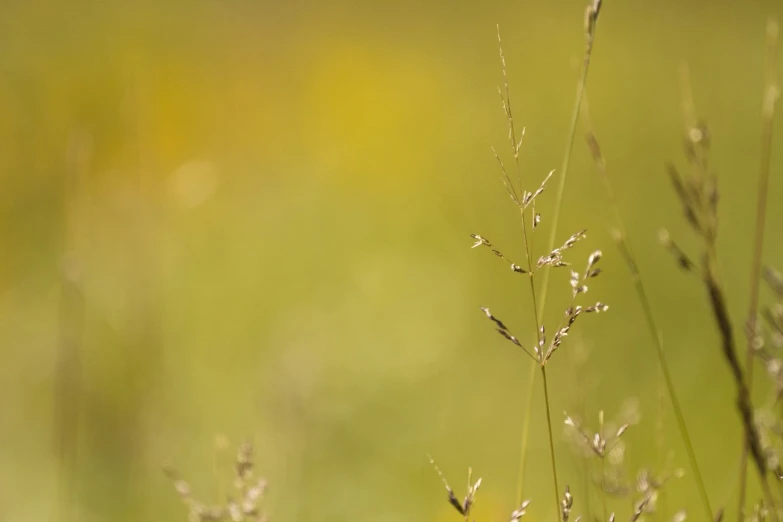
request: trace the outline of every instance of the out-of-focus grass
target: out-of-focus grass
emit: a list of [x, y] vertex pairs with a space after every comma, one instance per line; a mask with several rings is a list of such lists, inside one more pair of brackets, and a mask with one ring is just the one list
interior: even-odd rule
[[[506, 204], [488, 146], [506, 142], [494, 86], [500, 81], [494, 30], [502, 26], [518, 121], [527, 127], [523, 167], [539, 174], [559, 166], [582, 46], [582, 2], [552, 3], [298, 3], [282, 6], [243, 1], [149, 3], [9, 2], [0, 21], [0, 239], [0, 519], [37, 520], [63, 509], [57, 494], [58, 475], [72, 486], [73, 520], [133, 520], [185, 517], [159, 466], [170, 457], [205, 496], [213, 494], [212, 453], [216, 434], [257, 440], [258, 468], [269, 475], [271, 512], [278, 520], [436, 518], [446, 507], [424, 453], [432, 452], [450, 477], [472, 464], [485, 480], [478, 516], [506, 516], [512, 505], [527, 362], [488, 332], [475, 306], [489, 303], [506, 317], [523, 316], [506, 269], [470, 253], [468, 232], [482, 232], [521, 255], [512, 206]], [[697, 104], [713, 129], [713, 162], [723, 188], [720, 252], [732, 313], [744, 314], [758, 151], [765, 18], [783, 12], [780, 3], [682, 2], [607, 2], [591, 71], [589, 105], [640, 262], [649, 279], [682, 400], [712, 494], [721, 499], [733, 491], [721, 456], [740, 447], [729, 376], [715, 355], [715, 337], [699, 288], [674, 270], [653, 238], [660, 224], [684, 233], [662, 167], [680, 153], [679, 62], [690, 63]], [[643, 323], [620, 258], [607, 246], [603, 263], [608, 274], [595, 296], [613, 305], [605, 320], [585, 325], [581, 339], [591, 355], [578, 376], [591, 384], [585, 407], [615, 411], [626, 396], [639, 397], [646, 429], [628, 433], [632, 463], [649, 466], [655, 447], [656, 370]], [[73, 465], [58, 465], [55, 393], [69, 300], [60, 297], [62, 267], [74, 276], [84, 308], [73, 391], [65, 399], [78, 412], [67, 424], [77, 441], [66, 448]], [[608, 245], [608, 213], [585, 146], [576, 146], [560, 227], [564, 238], [579, 226]], [[571, 386], [573, 369], [562, 366], [551, 371], [554, 411], [565, 409], [585, 392]], [[695, 509], [696, 488], [687, 478], [669, 493], [669, 505]], [[531, 476], [548, 465], [543, 429], [532, 430]], [[772, 204], [766, 259], [780, 261], [783, 248], [775, 239], [783, 211]], [[566, 305], [566, 276], [552, 279], [552, 318]], [[679, 463], [686, 459], [670, 418], [665, 433]], [[527, 496], [549, 499], [548, 480], [532, 481]], [[783, 195], [779, 177], [772, 180], [770, 200]], [[518, 323], [516, 332], [532, 334], [532, 326]], [[534, 423], [543, 425], [543, 411], [533, 410]]]

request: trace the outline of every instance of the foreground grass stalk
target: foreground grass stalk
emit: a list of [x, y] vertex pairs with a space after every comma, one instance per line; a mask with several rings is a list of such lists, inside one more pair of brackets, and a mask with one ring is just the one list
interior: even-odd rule
[[[572, 114], [566, 148], [563, 159], [548, 245], [548, 251], [552, 251], [555, 245], [557, 229], [567, 175], [581, 106], [589, 70], [598, 17], [601, 6], [601, 0], [595, 0], [587, 7], [585, 13], [585, 51]], [[520, 500], [524, 490], [526, 455], [528, 444], [529, 431], [527, 427], [530, 422], [532, 406], [532, 400], [526, 400], [524, 416], [525, 427], [522, 434], [520, 464], [518, 474], [517, 496]], [[543, 317], [549, 281], [549, 270], [544, 272], [540, 296], [540, 308], [534, 305], [537, 317]], [[557, 487], [557, 482], [553, 443], [550, 423], [549, 432], [553, 466], [555, 494], [558, 501], [557, 505], [559, 513], [559, 491]], [[528, 398], [533, 390], [537, 364], [534, 360], [530, 365]], [[548, 395], [547, 384], [544, 379], [544, 385], [547, 419], [551, 419], [551, 414], [546, 396]], [[535, 293], [533, 282], [531, 276], [531, 285]], [[542, 365], [542, 375], [546, 375]], [[539, 327], [537, 323], [537, 332]]]
[[[536, 331], [536, 344], [539, 344], [541, 330], [540, 325], [532, 259], [532, 238], [529, 239], [525, 206], [520, 201], [519, 196], [502, 163], [496, 153], [499, 163], [504, 175], [504, 182], [510, 195], [520, 210], [520, 214], [530, 293], [532, 299], [534, 320]], [[516, 177], [519, 184], [519, 192], [524, 193], [522, 189], [521, 170], [519, 159], [519, 151], [524, 135], [524, 128], [518, 141], [512, 110], [510, 92], [505, 59], [502, 47], [499, 26], [498, 28], [498, 41], [505, 92], [499, 90], [503, 109], [507, 119], [510, 143], [515, 164]], [[530, 412], [532, 408], [532, 398], [535, 379], [535, 372], [538, 362], [534, 360], [531, 364], [531, 368], [527, 393], [520, 453], [519, 472], [515, 505], [519, 505], [522, 500], [525, 468], [527, 455], [527, 445], [529, 438]]]
[[[768, 55], [762, 112], [762, 139], [761, 162], [758, 184], [753, 258], [751, 267], [749, 307], [747, 323], [746, 372], [747, 385], [752, 391], [754, 367], [753, 363], [754, 351], [753, 345], [755, 340], [758, 311], [758, 303], [767, 203], [767, 194], [769, 185], [772, 143], [775, 103], [779, 93], [776, 76], [778, 27], [776, 20], [769, 20], [767, 27], [767, 51]], [[740, 465], [738, 520], [744, 520], [745, 509], [749, 440], [745, 436]]]
[[587, 141], [600, 176], [603, 182], [614, 216], [616, 231], [616, 240], [623, 259], [629, 272], [639, 301], [641, 305], [649, 332], [653, 339], [660, 370], [674, 413], [679, 432], [684, 442], [690, 465], [694, 474], [699, 491], [701, 503], [709, 520], [714, 520], [714, 516], [701, 472], [695, 453], [694, 447], [691, 440], [665, 355], [661, 331], [655, 318], [639, 268], [637, 261], [627, 237], [626, 230], [608, 174], [605, 161], [598, 142], [588, 124], [588, 132]]

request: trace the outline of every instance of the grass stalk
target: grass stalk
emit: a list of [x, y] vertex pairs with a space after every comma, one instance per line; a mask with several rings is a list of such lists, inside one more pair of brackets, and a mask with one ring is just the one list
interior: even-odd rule
[[733, 337], [733, 330], [730, 320], [723, 291], [715, 267], [714, 249], [711, 249], [710, 255], [705, 272], [705, 284], [708, 290], [712, 311], [720, 334], [722, 350], [738, 388], [738, 394], [737, 403], [741, 416], [750, 454], [753, 458], [758, 472], [762, 489], [770, 510], [770, 518], [774, 521], [778, 520], [776, 503], [769, 485], [765, 460], [758, 433], [753, 421], [753, 408], [749, 389], [738, 358]]
[[[560, 212], [561, 212], [564, 190], [570, 163], [571, 153], [575, 139], [577, 124], [588, 75], [599, 12], [601, 5], [601, 0], [594, 0], [591, 4], [587, 6], [585, 13], [585, 50], [572, 113], [566, 147], [562, 164], [548, 246], [548, 251], [554, 250]], [[524, 413], [525, 427], [522, 432], [520, 466], [518, 472], [518, 479], [517, 492], [520, 500], [524, 489], [526, 455], [528, 444], [529, 431], [526, 427], [531, 419], [532, 401], [527, 399]], [[552, 456], [555, 492], [559, 512], [559, 491], [557, 487], [557, 481], [551, 425], [551, 413], [549, 407], [547, 383], [544, 378], [544, 385], [546, 411], [549, 428], [550, 448]], [[540, 296], [540, 306], [534, 305], [537, 322], [537, 333], [539, 330], [538, 317], [543, 317], [549, 281], [549, 270], [544, 272]], [[529, 375], [529, 392], [532, 391], [536, 374], [534, 360], [531, 364]], [[535, 295], [535, 289], [531, 275], [531, 289]], [[542, 365], [542, 376], [545, 376], [545, 370]], [[529, 252], [527, 261], [531, 261]]]
[[614, 217], [616, 232], [615, 237], [622, 257], [630, 274], [637, 296], [642, 308], [648, 330], [653, 340], [661, 374], [674, 412], [678, 429], [685, 445], [690, 465], [697, 483], [701, 502], [708, 520], [714, 520], [714, 516], [696, 455], [680, 404], [666, 358], [661, 331], [655, 318], [639, 268], [637, 259], [629, 242], [623, 220], [617, 204], [617, 200], [606, 167], [606, 163], [597, 140], [589, 124], [589, 119], [585, 119], [588, 123], [588, 132], [587, 141], [599, 174], [602, 180]]
[[666, 231], [662, 231], [661, 241], [678, 260], [682, 268], [698, 275], [708, 294], [708, 300], [719, 336], [721, 353], [728, 366], [737, 390], [737, 406], [749, 452], [755, 464], [771, 520], [778, 520], [776, 502], [769, 485], [766, 460], [758, 428], [754, 421], [754, 409], [748, 383], [740, 362], [733, 334], [733, 329], [719, 272], [717, 249], [718, 209], [719, 195], [716, 176], [710, 174], [707, 164], [710, 146], [709, 130], [703, 123], [697, 123], [687, 67], [682, 68], [683, 93], [683, 104], [686, 126], [685, 150], [692, 174], [683, 179], [674, 165], [669, 165], [669, 174], [688, 223], [702, 241], [703, 247], [701, 267], [691, 261], [669, 237]]
[[[753, 342], [754, 344], [758, 311], [758, 303], [767, 203], [767, 194], [769, 185], [775, 102], [779, 95], [776, 74], [778, 27], [776, 21], [771, 19], [767, 26], [767, 62], [762, 111], [762, 144], [757, 196], [755, 230], [751, 270], [749, 308], [747, 322], [747, 338], [745, 372], [748, 388], [752, 391], [754, 372], [753, 359], [754, 355]], [[740, 465], [738, 519], [744, 521], [747, 477], [747, 465], [749, 449], [749, 441], [746, 435], [744, 439]]]
[[[595, 35], [598, 16], [601, 4], [600, 0], [597, 0], [587, 7], [585, 18], [585, 35], [586, 41], [584, 55], [573, 108], [570, 121], [566, 147], [563, 158], [560, 174], [548, 246], [550, 252], [555, 246], [559, 218], [561, 211], [565, 186], [570, 165], [570, 161], [578, 122], [587, 81]], [[546, 271], [542, 280], [540, 314], [544, 312], [549, 280], [549, 271]]]
[[[601, 490], [602, 504], [603, 520], [608, 520], [607, 494], [606, 487], [606, 456], [602, 454], [601, 459]], [[601, 423], [601, 431], [603, 432], [603, 423]], [[601, 434], [602, 440], [604, 437], [603, 433]]]
[[523, 419], [523, 429], [520, 444], [520, 456], [515, 506], [519, 505], [522, 501], [524, 490], [529, 438], [529, 430], [531, 415], [534, 389], [538, 365], [535, 361], [531, 361], [528, 374], [526, 395]]
[[[532, 242], [529, 238], [527, 220], [524, 205], [521, 204], [519, 195], [496, 153], [497, 158], [504, 175], [504, 183], [512, 199], [517, 205], [520, 211], [521, 222], [530, 293], [533, 305], [533, 312], [536, 331], [536, 344], [538, 344], [540, 332], [540, 325], [532, 259]], [[523, 129], [518, 142], [513, 116], [506, 64], [501, 42], [500, 31], [498, 26], [498, 41], [504, 84], [504, 91], [499, 91], [503, 109], [507, 119], [510, 143], [515, 164], [516, 177], [519, 184], [519, 192], [522, 193], [521, 168], [519, 160], [519, 151], [524, 135]], [[523, 430], [520, 447], [520, 459], [515, 506], [521, 504], [524, 488], [524, 472], [526, 464], [529, 435], [530, 415], [532, 408], [532, 398], [535, 379], [535, 369], [539, 364], [535, 360], [531, 362], [523, 425]]]
[[542, 379], [544, 392], [544, 398], [546, 410], [546, 414], [551, 463], [555, 501], [556, 501], [556, 513], [558, 513], [558, 521], [560, 518], [560, 499], [558, 481], [556, 469], [556, 460], [554, 448], [553, 434], [552, 430], [551, 413], [547, 381], [546, 366], [542, 364], [540, 368], [541, 368]]

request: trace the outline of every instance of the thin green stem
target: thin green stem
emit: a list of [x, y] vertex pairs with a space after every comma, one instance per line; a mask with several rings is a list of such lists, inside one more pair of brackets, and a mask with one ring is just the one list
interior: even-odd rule
[[542, 364], [541, 367], [541, 371], [543, 384], [547, 423], [552, 472], [553, 480], [554, 494], [556, 506], [556, 513], [558, 513], [558, 520], [560, 520], [560, 496], [557, 476], [556, 461], [554, 447], [549, 396], [546, 370], [546, 366]]
[[686, 452], [697, 483], [703, 507], [710, 520], [715, 520], [702, 475], [680, 403], [674, 387], [672, 376], [664, 352], [662, 336], [654, 317], [653, 312], [634, 257], [627, 240], [623, 239], [626, 261], [634, 283], [635, 288], [645, 316], [648, 328], [655, 341], [656, 354], [672, 406], [678, 428], [686, 448]]
[[531, 361], [530, 368], [527, 381], [528, 383], [526, 394], [523, 423], [523, 429], [520, 444], [520, 457], [515, 505], [520, 505], [524, 494], [525, 474], [527, 459], [529, 436], [529, 430], [532, 408], [532, 404], [534, 388], [536, 377], [536, 370], [540, 365], [535, 361]]
[[[768, 186], [769, 186], [775, 102], [777, 97], [776, 63], [778, 26], [774, 20], [769, 20], [767, 30], [768, 59], [762, 111], [762, 145], [760, 170], [758, 183], [753, 258], [751, 269], [749, 309], [747, 323], [748, 336], [747, 341], [745, 370], [748, 388], [752, 391], [753, 381], [753, 344], [755, 336], [758, 308], [758, 299], [766, 215]], [[746, 435], [744, 439], [740, 466], [739, 509], [738, 517], [740, 521], [744, 519], [747, 476], [747, 465], [749, 449], [749, 441]]]
[[606, 479], [606, 461], [605, 456], [601, 456], [602, 468], [601, 484], [602, 496], [602, 500], [603, 520], [608, 520], [608, 516], [606, 485], [605, 481]]
[[534, 279], [534, 274], [532, 264], [532, 252], [528, 251], [529, 245], [525, 214], [524, 210], [520, 208], [522, 224], [524, 243], [526, 251], [527, 265], [529, 276], [530, 291], [532, 299], [535, 325], [536, 327], [536, 339], [539, 339], [540, 323]]
[[[527, 450], [529, 439], [529, 430], [532, 407], [532, 399], [536, 373], [535, 368], [540, 365], [535, 361], [531, 361], [523, 421], [523, 429], [520, 446], [520, 459], [518, 473], [516, 500], [515, 505], [519, 505], [522, 501], [522, 497], [524, 493], [525, 471], [527, 456]], [[540, 333], [540, 325], [532, 264], [532, 253], [530, 250], [530, 244], [528, 240], [525, 211], [520, 207], [523, 232], [523, 236], [529, 276], [530, 291], [532, 299], [536, 332], [536, 340], [538, 341]], [[517, 169], [519, 169], [519, 164], [517, 160]]]
[[[536, 374], [535, 369], [539, 364], [535, 361], [531, 361], [523, 421], [523, 430], [521, 439], [520, 458], [518, 473], [516, 500], [515, 505], [520, 505], [524, 493], [525, 471], [527, 456], [527, 450], [529, 439], [529, 430], [532, 407], [532, 400]], [[540, 331], [540, 325], [537, 307], [537, 302], [532, 265], [532, 253], [529, 249], [525, 213], [520, 207], [524, 242], [526, 254], [530, 285], [530, 291], [532, 298], [537, 341]]]
[[654, 315], [640, 272], [637, 261], [627, 237], [624, 224], [615, 195], [598, 142], [591, 130], [588, 130], [588, 141], [597, 169], [602, 180], [614, 215], [615, 225], [617, 229], [617, 240], [620, 251], [630, 274], [639, 301], [641, 305], [649, 333], [653, 339], [660, 370], [675, 416], [678, 429], [685, 445], [690, 465], [698, 486], [701, 502], [709, 521], [715, 519], [713, 514], [706, 488], [687, 426], [684, 417], [665, 355], [662, 335]]
[[[706, 514], [710, 520], [715, 520], [705, 485], [696, 457], [694, 447], [689, 434], [678, 398], [674, 389], [673, 381], [664, 355], [662, 342], [660, 335], [660, 331], [656, 330], [656, 344], [659, 363], [669, 395], [675, 415], [676, 422], [686, 448], [686, 452], [697, 483], [702, 504]], [[650, 306], [642, 287], [639, 299], [643, 299], [645, 314], [652, 319]]]
[[[552, 251], [555, 246], [559, 218], [561, 211], [565, 186], [569, 169], [572, 150], [575, 139], [577, 125], [587, 80], [595, 34], [595, 24], [593, 23], [588, 30], [586, 46], [580, 77], [577, 86], [576, 95], [569, 127], [569, 131], [561, 169], [548, 245], [548, 250]], [[541, 291], [541, 315], [543, 315], [549, 282], [549, 269], [544, 273]]]
[[591, 509], [591, 481], [590, 472], [589, 461], [585, 461], [585, 465], [582, 466], [583, 475], [584, 481], [584, 492], [585, 512], [589, 514], [592, 512]]
[[[656, 445], [658, 469], [660, 474], [666, 469], [665, 444], [665, 406], [667, 393], [662, 375], [661, 369], [659, 364], [657, 375], [658, 400], [657, 403], [657, 430]], [[666, 489], [662, 488], [659, 492], [658, 502], [660, 506], [660, 511], [657, 518], [659, 520], [663, 520], [667, 517], [669, 512], [668, 508], [667, 495]]]

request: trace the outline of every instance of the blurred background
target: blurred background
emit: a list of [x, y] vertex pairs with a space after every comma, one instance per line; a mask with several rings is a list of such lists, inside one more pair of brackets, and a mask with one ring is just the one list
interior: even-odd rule
[[[219, 502], [218, 475], [227, 474], [237, 443], [254, 441], [257, 467], [271, 482], [265, 506], [274, 520], [456, 520], [426, 453], [431, 453], [461, 496], [468, 466], [484, 479], [476, 509], [477, 520], [503, 520], [513, 510], [530, 361], [494, 332], [477, 306], [489, 306], [523, 341], [535, 335], [526, 283], [484, 249], [471, 250], [470, 232], [486, 236], [513, 260], [524, 260], [516, 212], [501, 183], [491, 145], [510, 163], [504, 118], [495, 88], [502, 83], [495, 24], [501, 28], [517, 125], [528, 129], [520, 158], [529, 190], [561, 164], [582, 54], [584, 1], [268, 2], [253, 0], [84, 1], [5, 0], [0, 27], [0, 520], [122, 521], [185, 520], [188, 514], [161, 469], [169, 461], [189, 480], [198, 498]], [[627, 0], [603, 5], [587, 90], [590, 114], [662, 329], [673, 372], [714, 506], [735, 503], [740, 436], [731, 383], [699, 282], [681, 272], [656, 240], [658, 228], [665, 225], [687, 250], [696, 251], [664, 171], [666, 160], [683, 163], [679, 65], [689, 64], [697, 109], [712, 130], [712, 164], [722, 186], [720, 256], [739, 339], [746, 311], [760, 137], [766, 18], [783, 15], [780, 1]], [[604, 276], [594, 281], [586, 300], [610, 303], [610, 312], [582, 321], [549, 365], [560, 484], [572, 483], [576, 513], [586, 512], [585, 463], [571, 450], [560, 426], [563, 411], [576, 412], [594, 429], [601, 408], [611, 420], [632, 407], [639, 422], [626, 434], [626, 467], [687, 471], [668, 491], [668, 510], [687, 508], [700, 520], [697, 492], [668, 403], [662, 403], [654, 349], [626, 270], [611, 239], [611, 214], [579, 125], [557, 242], [586, 227], [589, 236], [568, 255], [579, 267], [593, 249], [602, 248]], [[533, 521], [554, 517], [542, 390], [535, 382], [526, 486]], [[783, 117], [778, 113], [765, 261], [782, 268]], [[545, 321], [552, 332], [570, 298], [567, 271], [552, 272]], [[556, 191], [554, 182], [538, 201], [542, 236], [548, 239]], [[616, 500], [610, 508], [628, 514], [630, 500]]]

